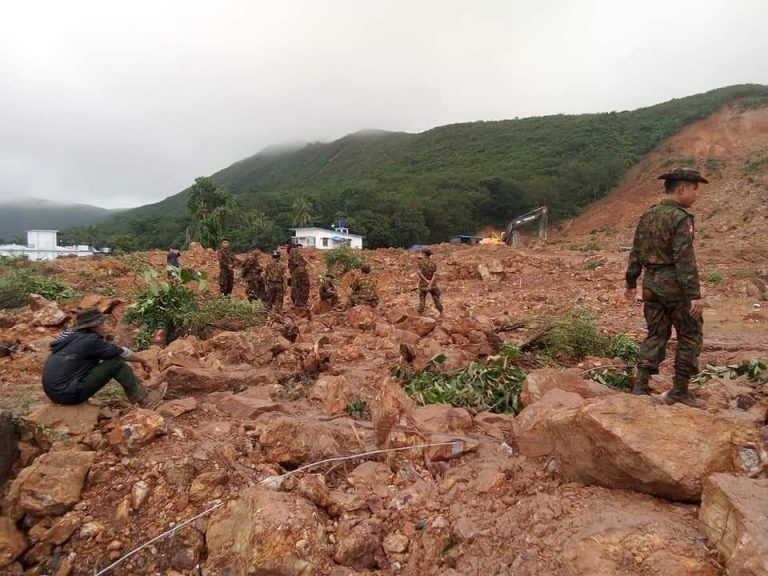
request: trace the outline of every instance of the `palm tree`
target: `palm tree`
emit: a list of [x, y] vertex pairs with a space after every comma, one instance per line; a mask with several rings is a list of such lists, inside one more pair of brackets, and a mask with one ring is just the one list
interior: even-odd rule
[[313, 218], [311, 212], [311, 206], [305, 197], [298, 197], [292, 205], [292, 221], [295, 227], [305, 227], [313, 222]]

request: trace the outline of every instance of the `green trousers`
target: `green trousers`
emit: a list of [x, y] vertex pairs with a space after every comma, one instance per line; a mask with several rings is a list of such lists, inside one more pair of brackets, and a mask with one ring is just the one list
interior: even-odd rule
[[92, 369], [83, 380], [71, 383], [62, 393], [51, 399], [55, 402], [62, 404], [78, 404], [86, 401], [113, 379], [121, 385], [128, 399], [135, 403], [141, 401], [147, 393], [146, 389], [125, 360], [119, 357], [115, 357], [101, 362]]

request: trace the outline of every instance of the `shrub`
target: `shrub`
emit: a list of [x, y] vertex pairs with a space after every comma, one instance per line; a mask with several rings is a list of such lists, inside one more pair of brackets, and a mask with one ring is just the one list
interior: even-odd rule
[[709, 270], [706, 275], [706, 281], [711, 284], [715, 284], [716, 285], [721, 283], [724, 279], [724, 275], [721, 271], [717, 270]]
[[368, 403], [356, 394], [351, 397], [349, 402], [345, 408], [346, 413], [355, 420], [370, 420], [371, 416], [371, 411]]
[[219, 295], [209, 296], [197, 302], [195, 306], [190, 309], [185, 319], [187, 330], [191, 334], [201, 335], [211, 326], [235, 323], [243, 327], [258, 325], [262, 320], [263, 307], [260, 301], [254, 302], [226, 297]]
[[459, 407], [471, 408], [480, 411], [488, 411], [500, 413], [518, 413], [522, 407], [519, 398], [520, 390], [526, 374], [515, 363], [519, 353], [516, 347], [505, 345], [498, 355], [490, 357], [483, 361], [473, 362], [464, 369], [454, 373], [446, 374], [435, 372], [436, 366], [445, 361], [445, 356], [439, 354], [423, 369], [419, 371], [396, 369], [392, 372], [404, 383], [405, 392], [419, 404], [447, 403]]
[[629, 364], [633, 364], [637, 359], [639, 352], [639, 346], [630, 338], [624, 334], [611, 335], [601, 332], [597, 326], [591, 313], [583, 309], [575, 308], [568, 312], [555, 318], [531, 340], [524, 345], [524, 349], [539, 350], [547, 357], [558, 360], [570, 360], [579, 361], [588, 356], [600, 356], [619, 357]]
[[362, 260], [358, 254], [350, 248], [346, 247], [334, 249], [327, 252], [324, 257], [327, 270], [335, 274], [342, 274], [354, 269], [360, 268], [362, 264]]
[[589, 271], [593, 271], [600, 265], [600, 261], [598, 260], [590, 260], [584, 265], [585, 270]]
[[49, 276], [44, 275], [42, 269], [36, 266], [31, 266], [27, 268], [19, 268], [17, 263], [9, 262], [0, 267], [0, 309], [17, 308], [26, 305], [30, 294], [38, 294], [50, 300], [61, 300], [74, 297], [75, 293], [73, 289]]

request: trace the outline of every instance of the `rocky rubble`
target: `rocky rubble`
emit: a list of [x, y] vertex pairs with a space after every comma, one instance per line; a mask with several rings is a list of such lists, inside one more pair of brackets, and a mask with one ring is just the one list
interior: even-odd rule
[[[530, 370], [521, 392], [524, 410], [516, 417], [442, 405], [416, 406], [389, 372], [398, 363], [418, 371], [439, 354], [447, 359], [434, 369], [449, 372], [497, 351], [501, 338], [520, 343], [531, 332], [518, 326], [528, 318], [552, 315], [577, 301], [595, 312], [602, 328], [639, 334], [642, 320], [637, 313], [618, 314], [623, 256], [606, 250], [595, 270], [585, 270], [583, 254], [552, 247], [511, 252], [505, 247], [435, 248], [444, 278], [446, 316], [416, 315], [410, 256], [397, 251], [370, 252], [384, 298], [378, 309], [320, 310], [294, 319], [298, 333], [288, 339], [275, 327], [258, 327], [239, 331], [214, 329], [207, 340], [189, 337], [146, 351], [155, 369], [152, 380], [169, 383], [169, 398], [155, 410], [138, 410], [121, 398], [99, 398], [98, 406], [56, 407], [41, 402], [21, 423], [20, 458], [4, 491], [0, 533], [0, 571], [66, 574], [92, 573], [148, 539], [220, 503], [219, 508], [124, 562], [117, 573], [179, 576], [257, 573], [350, 576], [370, 573], [416, 575], [502, 574], [607, 575], [621, 574], [722, 575], [715, 549], [734, 571], [752, 565], [764, 527], [742, 504], [746, 496], [711, 474], [723, 471], [763, 487], [765, 420], [760, 390], [715, 380], [704, 391], [710, 412], [656, 405], [584, 379], [590, 369], [606, 364], [596, 360], [565, 370]], [[63, 326], [42, 326], [31, 308], [0, 315], [0, 341], [19, 342], [19, 352], [0, 359], [0, 384], [32, 382], [39, 394], [39, 371], [51, 339]], [[130, 330], [117, 323], [134, 282], [117, 259], [102, 281], [122, 298], [92, 295], [84, 301], [114, 314], [119, 337], [131, 338]], [[214, 258], [205, 251], [192, 251], [187, 262], [214, 271]], [[406, 450], [341, 461], [340, 457], [389, 447]], [[80, 274], [70, 263], [57, 263], [75, 287]], [[752, 350], [762, 350], [758, 332], [746, 335]], [[727, 340], [729, 324], [710, 319], [723, 338]], [[296, 474], [296, 468], [326, 459], [334, 461]], [[307, 251], [315, 272], [321, 268], [321, 255]], [[148, 254], [149, 264], [162, 265], [162, 254]], [[664, 388], [669, 364], [653, 386]], [[421, 443], [441, 443], [426, 450], [408, 448]], [[724, 346], [717, 344], [709, 357], [722, 357]], [[725, 526], [723, 516], [744, 520]]]

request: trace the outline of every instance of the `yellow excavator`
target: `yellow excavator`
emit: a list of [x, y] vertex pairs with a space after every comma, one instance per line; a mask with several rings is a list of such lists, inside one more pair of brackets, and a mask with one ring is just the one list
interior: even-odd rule
[[519, 247], [519, 229], [524, 225], [538, 220], [539, 224], [539, 237], [542, 241], [546, 241], [547, 235], [548, 210], [546, 206], [543, 206], [517, 217], [510, 222], [502, 236], [502, 240], [508, 245], [514, 247]]

